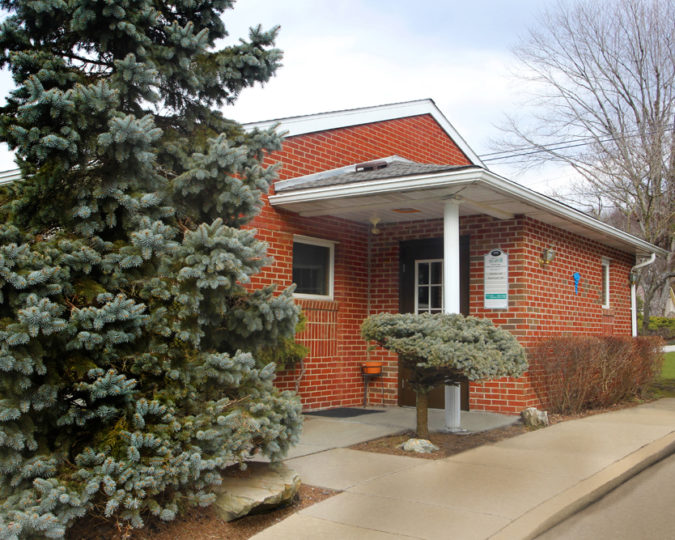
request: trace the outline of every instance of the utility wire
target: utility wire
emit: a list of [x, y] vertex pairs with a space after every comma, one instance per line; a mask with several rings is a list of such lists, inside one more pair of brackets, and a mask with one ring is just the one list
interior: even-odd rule
[[[483, 162], [500, 161], [537, 154], [545, 152], [551, 152], [584, 146], [596, 141], [602, 143], [615, 141], [626, 138], [639, 136], [642, 134], [637, 133], [623, 135], [619, 137], [613, 137], [611, 136], [598, 140], [593, 136], [582, 137], [561, 143], [556, 143], [548, 146], [544, 145], [533, 145], [524, 147], [517, 150], [507, 150], [488, 153], [479, 156]], [[673, 126], [664, 128], [664, 131], [673, 131]], [[650, 132], [645, 135], [651, 135]]]

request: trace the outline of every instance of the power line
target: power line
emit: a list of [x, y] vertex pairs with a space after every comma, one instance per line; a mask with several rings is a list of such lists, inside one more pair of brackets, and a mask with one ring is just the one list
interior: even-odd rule
[[530, 146], [532, 150], [524, 151], [510, 151], [511, 153], [500, 156], [485, 158], [481, 157], [481, 160], [485, 162], [497, 161], [501, 161], [513, 158], [521, 157], [546, 152], [550, 152], [572, 148], [589, 145], [591, 141], [583, 143], [553, 146], [548, 147], [544, 146]]
[[[618, 137], [610, 136], [599, 140], [593, 136], [588, 136], [582, 137], [569, 141], [548, 145], [533, 145], [524, 147], [517, 150], [507, 150], [488, 153], [479, 156], [483, 162], [500, 161], [546, 152], [551, 152], [584, 146], [596, 141], [602, 143], [610, 142], [631, 137], [636, 137], [642, 134], [637, 133], [622, 135]], [[665, 127], [663, 131], [673, 131], [673, 127]], [[650, 132], [645, 135], [651, 135]]]
[[[517, 149], [505, 150], [487, 153], [480, 156], [482, 158], [490, 158], [494, 156], [498, 156], [502, 154], [510, 154], [516, 152], [520, 152], [526, 150], [541, 148], [540, 146], [536, 145], [530, 145]], [[569, 141], [552, 144], [551, 146], [555, 148], [555, 147], [563, 145], [580, 143], [584, 143], [584, 141], [589, 141], [595, 139], [591, 136], [585, 136]]]

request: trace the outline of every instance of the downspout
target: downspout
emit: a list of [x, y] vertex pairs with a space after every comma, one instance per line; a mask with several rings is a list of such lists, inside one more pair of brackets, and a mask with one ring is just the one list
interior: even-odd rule
[[637, 326], [637, 312], [636, 289], [636, 280], [633, 273], [637, 270], [652, 264], [656, 258], [656, 254], [654, 251], [648, 260], [632, 267], [630, 272], [631, 276], [631, 314], [632, 336], [636, 337], [638, 333]]
[[[372, 273], [371, 266], [372, 234], [370, 226], [367, 230], [367, 298], [367, 308], [366, 317], [370, 317], [371, 313], [371, 271]], [[366, 347], [366, 361], [370, 361], [370, 347]]]

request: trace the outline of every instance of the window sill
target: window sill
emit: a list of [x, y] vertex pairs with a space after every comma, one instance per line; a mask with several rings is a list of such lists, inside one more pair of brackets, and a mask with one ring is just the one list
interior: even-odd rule
[[303, 310], [324, 311], [338, 311], [339, 305], [337, 301], [327, 298], [322, 299], [316, 298], [311, 298], [295, 295], [294, 296], [297, 305], [299, 305]]

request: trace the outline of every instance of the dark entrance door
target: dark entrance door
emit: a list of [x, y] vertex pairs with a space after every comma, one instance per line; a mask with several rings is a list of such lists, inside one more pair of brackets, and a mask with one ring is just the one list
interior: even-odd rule
[[[428, 312], [442, 312], [442, 288], [446, 285], [442, 283], [443, 245], [443, 238], [433, 238], [420, 240], [400, 242], [399, 249], [399, 309], [401, 313]], [[461, 236], [460, 241], [460, 312], [465, 315], [469, 315], [469, 271], [470, 265], [468, 236]], [[409, 374], [400, 368], [398, 384], [399, 406], [415, 406], [416, 394], [405, 382]], [[444, 408], [444, 386], [433, 388], [429, 396], [429, 407], [434, 408]], [[461, 383], [461, 409], [468, 410], [469, 399], [468, 383]]]

